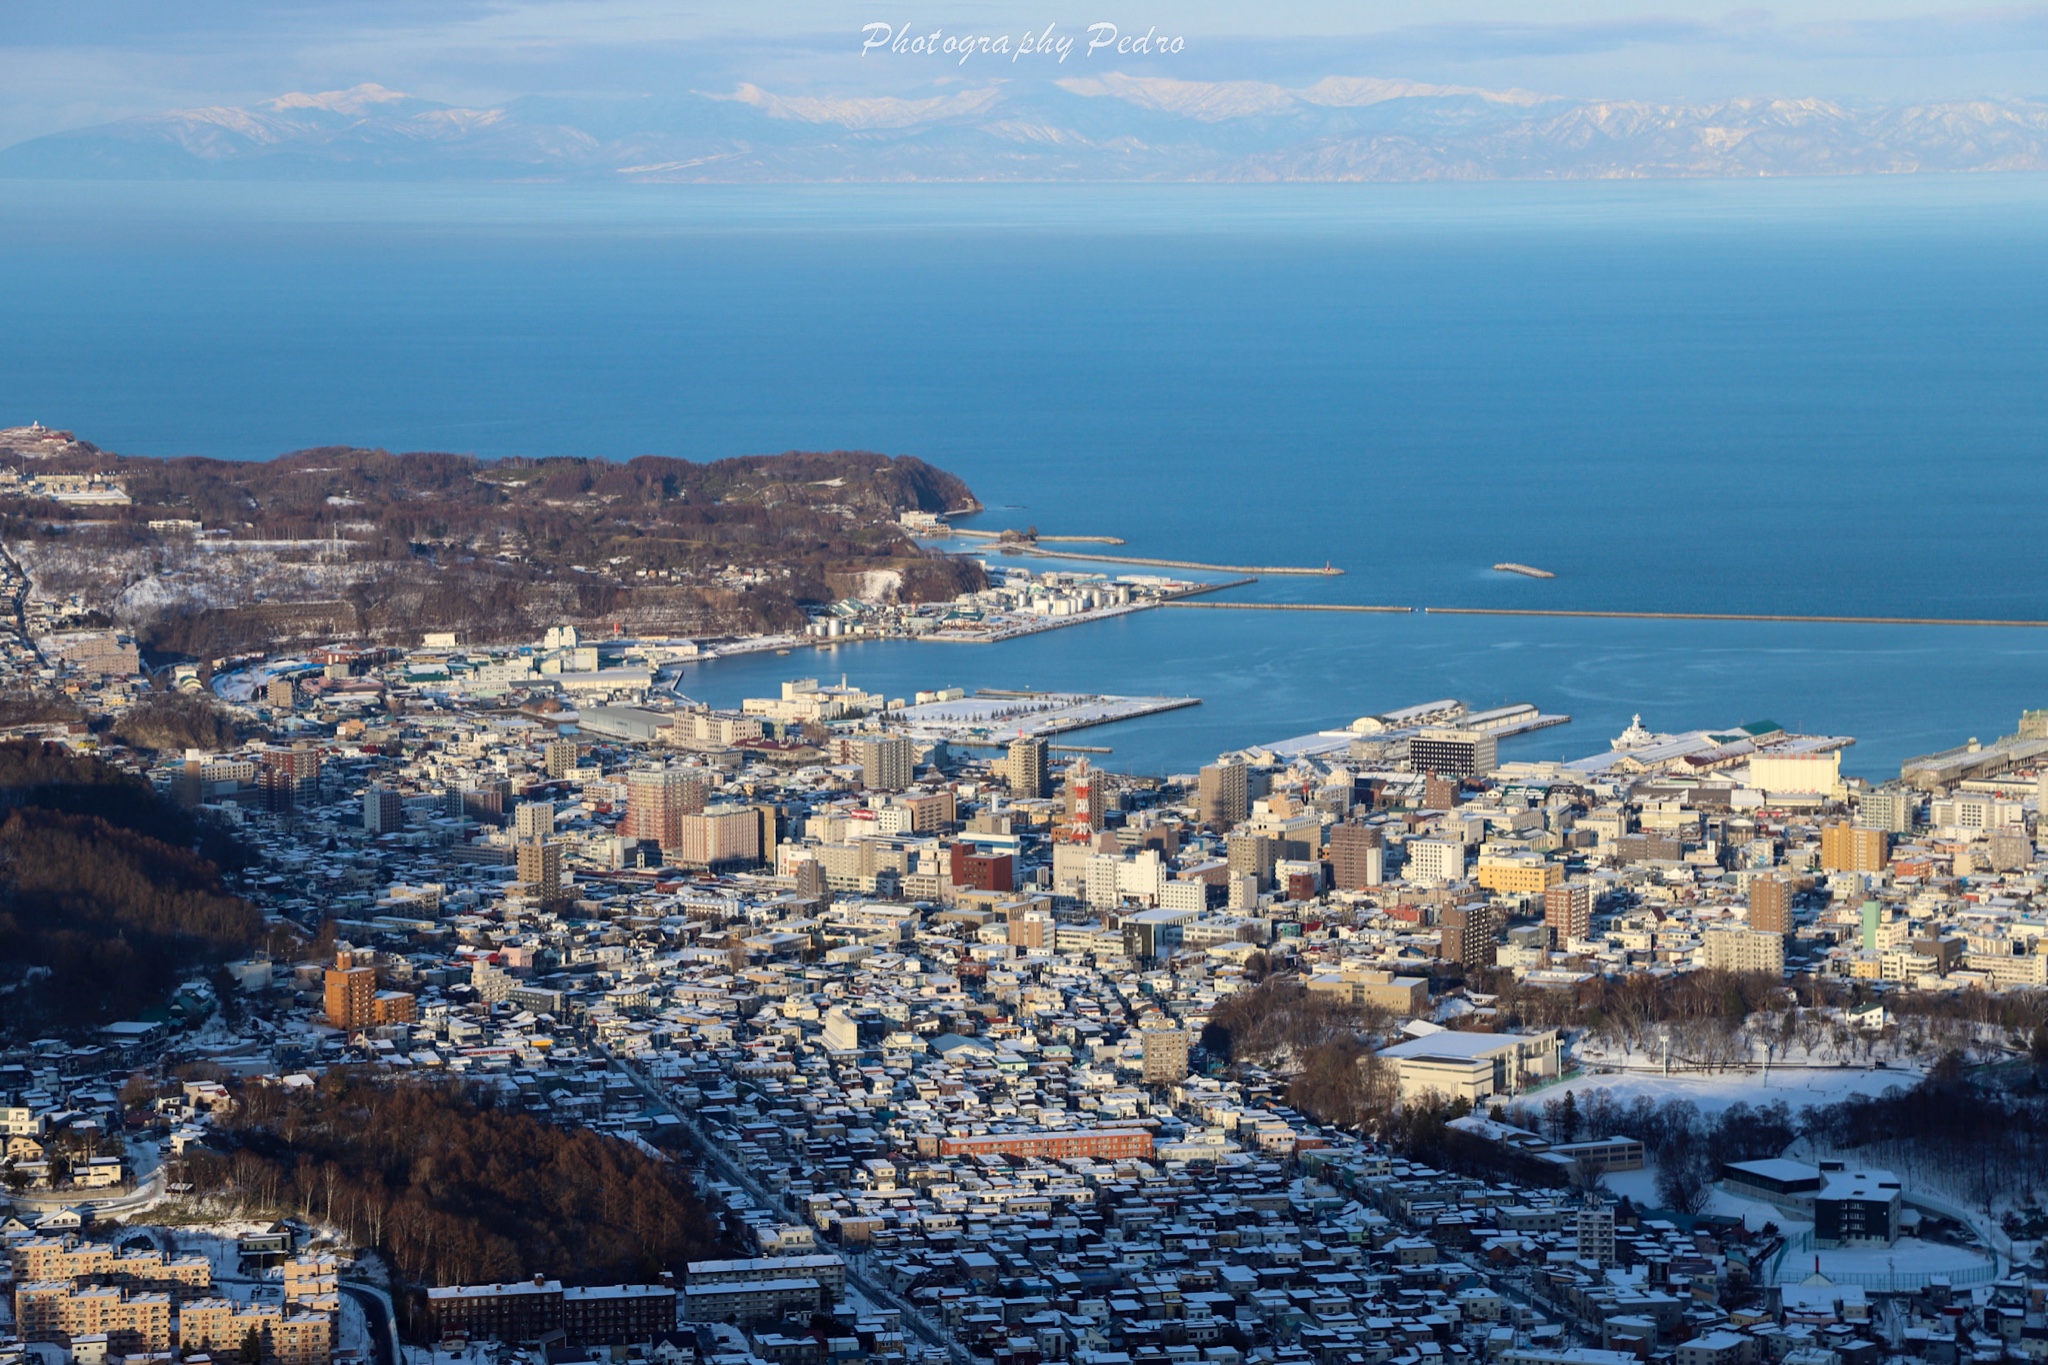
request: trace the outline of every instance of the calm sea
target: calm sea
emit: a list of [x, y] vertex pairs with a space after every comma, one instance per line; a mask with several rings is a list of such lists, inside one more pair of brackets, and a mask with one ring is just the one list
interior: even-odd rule
[[[8, 184], [0, 202], [0, 422], [41, 419], [123, 453], [251, 458], [326, 442], [505, 454], [723, 455], [835, 446], [914, 454], [961, 473], [992, 508], [981, 523], [1125, 536], [1131, 553], [1342, 566], [1341, 579], [1268, 579], [1243, 593], [1287, 600], [2048, 619], [2042, 512], [2048, 496], [2048, 178], [1928, 177], [1785, 182], [1460, 186], [799, 189]], [[1590, 753], [1638, 712], [1662, 729], [1760, 720], [1859, 736], [1848, 767], [1881, 776], [1909, 754], [2011, 730], [2021, 708], [2048, 704], [2048, 631], [1157, 611], [990, 648], [878, 645], [712, 664], [688, 685], [719, 702], [800, 673], [842, 671], [892, 693], [956, 683], [1193, 694], [1205, 706], [1096, 733], [1118, 767], [1184, 770], [1219, 751], [1438, 696], [1535, 703], [1578, 720], [1509, 746], [1519, 756]], [[1501, 559], [1553, 569], [1544, 583], [1491, 573]]]

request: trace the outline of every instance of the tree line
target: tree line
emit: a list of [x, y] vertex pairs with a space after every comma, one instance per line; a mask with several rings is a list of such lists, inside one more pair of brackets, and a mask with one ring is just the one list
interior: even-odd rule
[[[28, 541], [41, 580], [111, 605], [140, 554], [151, 572], [195, 572], [186, 533], [153, 530], [152, 520], [191, 520], [259, 541], [345, 543], [345, 565], [321, 563], [300, 594], [256, 603], [146, 611], [124, 622], [152, 652], [213, 658], [289, 637], [300, 627], [282, 606], [316, 597], [343, 601], [369, 637], [408, 636], [427, 624], [484, 639], [516, 639], [547, 623], [622, 619], [684, 632], [788, 629], [802, 625], [804, 605], [836, 598], [834, 582], [869, 569], [894, 569], [905, 601], [939, 601], [986, 585], [977, 561], [929, 553], [894, 520], [901, 509], [936, 511], [979, 505], [958, 477], [914, 459], [859, 452], [795, 453], [706, 463], [647, 456], [621, 464], [589, 459], [481, 461], [463, 456], [322, 448], [258, 462], [75, 455], [50, 465], [112, 472], [134, 501], [87, 518], [56, 503], [15, 509], [1, 528], [9, 541]], [[738, 590], [715, 581], [717, 572], [734, 563], [781, 570], [771, 581]]]
[[221, 1151], [195, 1156], [188, 1167], [196, 1196], [236, 1215], [293, 1216], [336, 1229], [355, 1245], [382, 1251], [407, 1286], [506, 1282], [538, 1274], [576, 1284], [646, 1281], [721, 1251], [717, 1226], [680, 1167], [589, 1129], [564, 1129], [510, 1108], [496, 1093], [477, 1086], [389, 1080], [337, 1067], [309, 1089], [254, 1084], [238, 1091], [235, 1111], [218, 1126]]
[[269, 935], [259, 912], [223, 887], [219, 868], [245, 856], [231, 838], [162, 800], [147, 784], [94, 758], [49, 743], [0, 742], [0, 981], [13, 987], [0, 1018], [0, 1031], [22, 1037], [42, 1030], [79, 1028], [157, 1008], [188, 974], [247, 953]]

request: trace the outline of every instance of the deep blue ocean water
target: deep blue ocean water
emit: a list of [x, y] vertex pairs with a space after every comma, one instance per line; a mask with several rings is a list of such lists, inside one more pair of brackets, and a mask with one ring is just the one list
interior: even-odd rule
[[[914, 454], [961, 473], [992, 508], [981, 522], [1123, 535], [1130, 553], [1343, 566], [1341, 579], [1268, 579], [1243, 593], [1292, 600], [2048, 619], [2048, 177], [1907, 177], [1810, 181], [1465, 186], [785, 189], [6, 184], [0, 198], [0, 423], [40, 419], [123, 453], [251, 458], [327, 442], [507, 454], [719, 456], [822, 446]], [[712, 664], [689, 686], [720, 702], [794, 674], [841, 670], [892, 693], [954, 683], [1193, 693], [1205, 706], [1097, 733], [1119, 767], [1156, 771], [1433, 696], [1532, 701], [1578, 721], [1509, 746], [1512, 755], [1592, 752], [1639, 710], [1658, 729], [1763, 719], [1859, 737], [1850, 770], [1882, 776], [1909, 754], [2011, 730], [2021, 707], [2048, 705], [2048, 631], [1157, 611], [986, 649], [892, 644]], [[1547, 583], [1491, 573], [1501, 559], [1554, 569]]]

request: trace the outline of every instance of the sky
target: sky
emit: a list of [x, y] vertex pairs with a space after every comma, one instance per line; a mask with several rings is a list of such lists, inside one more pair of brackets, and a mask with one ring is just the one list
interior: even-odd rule
[[0, 5], [0, 144], [133, 115], [206, 105], [248, 105], [286, 92], [342, 89], [368, 82], [459, 105], [487, 106], [525, 95], [618, 96], [729, 90], [746, 81], [783, 94], [919, 94], [962, 82], [1051, 78], [1050, 66], [956, 63], [862, 46], [870, 25], [887, 24], [891, 34], [1018, 35], [1051, 26], [1078, 44], [1061, 75], [1073, 75], [1091, 24], [1182, 40], [1176, 53], [1092, 57], [1098, 65], [1196, 80], [1256, 80], [1301, 85], [1334, 74], [1531, 90], [1577, 98], [1692, 102], [1739, 96], [1813, 97], [1871, 103], [2048, 94], [2048, 3], [1956, 4], [1933, 0], [1796, 0], [1753, 9], [1696, 0], [960, 0], [186, 0], [5, 0]]

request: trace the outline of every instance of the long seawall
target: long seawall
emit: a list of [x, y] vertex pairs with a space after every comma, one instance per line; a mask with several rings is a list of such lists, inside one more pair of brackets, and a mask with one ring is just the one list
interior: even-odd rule
[[1160, 602], [1165, 608], [1489, 616], [1782, 623], [2031, 628], [2048, 628], [2048, 620], [2019, 619], [1738, 613], [1720, 613], [1449, 607], [1420, 607], [1360, 604], [1192, 601]]
[[1368, 613], [1391, 614], [1413, 614], [1417, 609], [1408, 606], [1344, 604], [1208, 601], [1174, 599], [1161, 602], [1160, 606], [1166, 608], [1201, 609]]
[[2048, 628], [2048, 620], [1796, 614], [1704, 613], [1546, 609], [1426, 607], [1419, 609], [1427, 614], [1693, 621], [1717, 621], [1793, 623], [2038, 628]]

